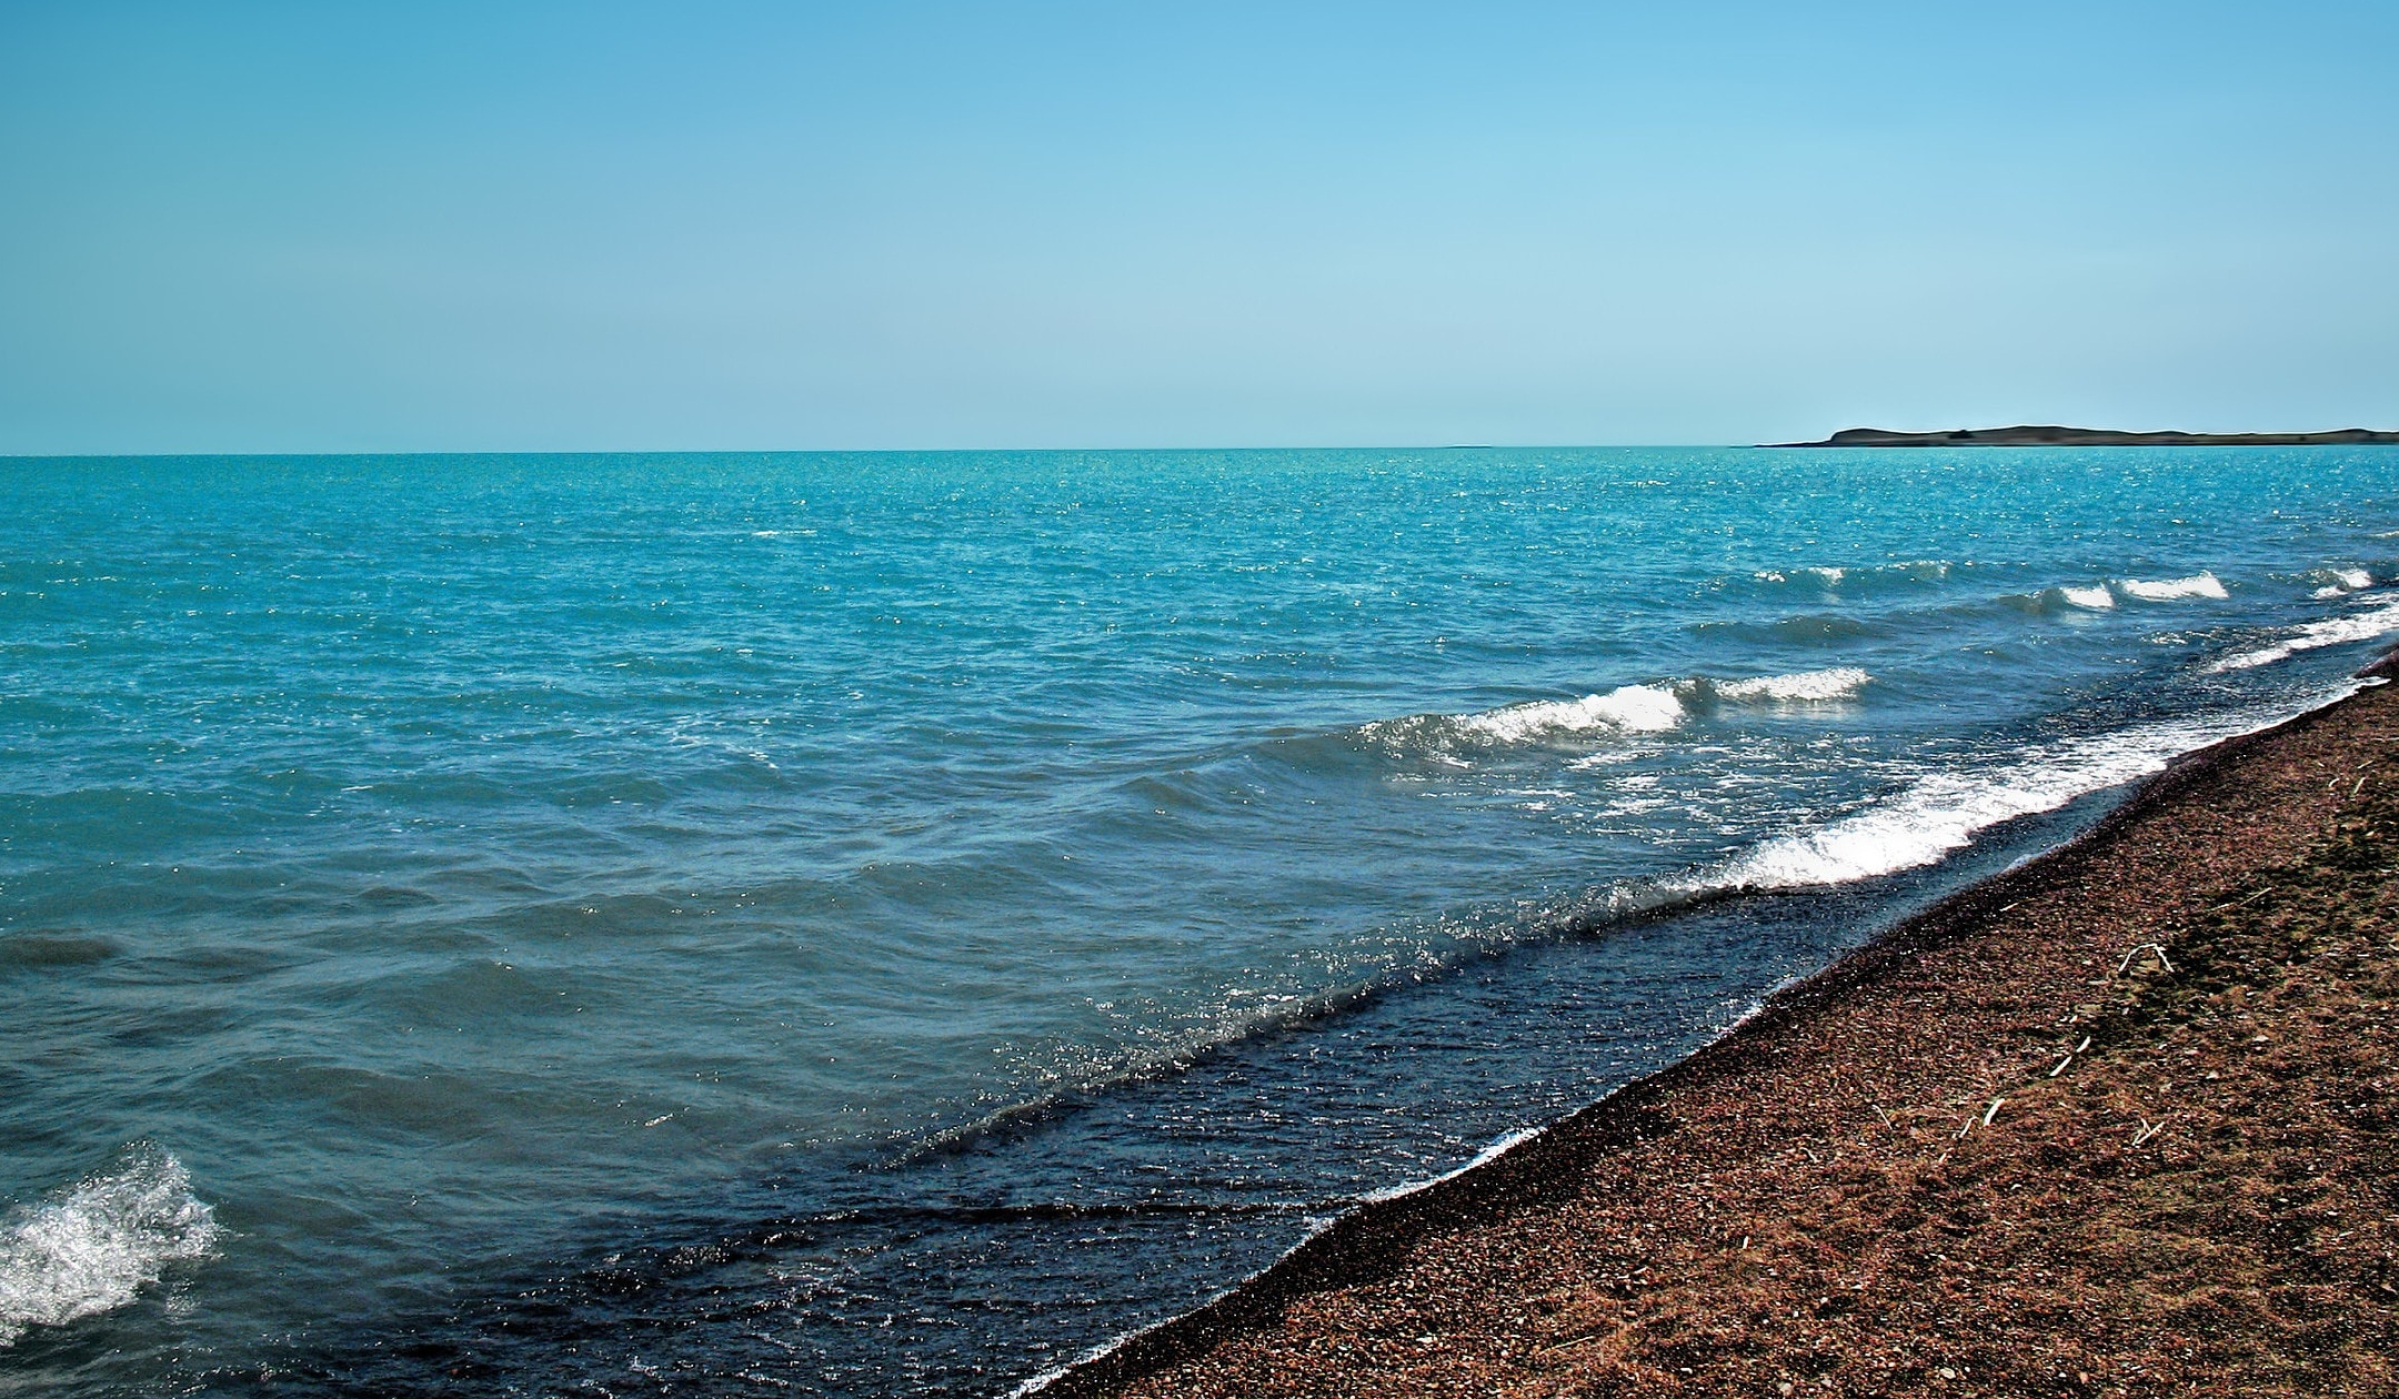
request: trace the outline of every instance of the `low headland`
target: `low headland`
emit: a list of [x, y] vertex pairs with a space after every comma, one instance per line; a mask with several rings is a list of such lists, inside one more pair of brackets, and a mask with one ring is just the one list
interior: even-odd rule
[[1848, 428], [1819, 441], [1764, 444], [1776, 447], [1834, 447], [2051, 446], [2290, 446], [2399, 444], [2399, 432], [2357, 428], [2291, 433], [2197, 433], [2177, 431], [2134, 432], [2047, 425], [2019, 425], [2010, 427], [1922, 432], [1907, 432], [1876, 428]]
[[1959, 894], [1786, 993], [1714, 1046], [1591, 1107], [1470, 1171], [1348, 1215], [1245, 1286], [1059, 1376], [1041, 1396], [2037, 1395], [2387, 1395], [2399, 1392], [2399, 684], [2378, 685], [2330, 707], [2183, 759], [2073, 844]]

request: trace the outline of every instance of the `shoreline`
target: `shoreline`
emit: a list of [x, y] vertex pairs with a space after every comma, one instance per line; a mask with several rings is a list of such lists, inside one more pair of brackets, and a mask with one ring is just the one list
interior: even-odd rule
[[[1789, 988], [1701, 1051], [1431, 1182], [1361, 1205], [1230, 1291], [1027, 1387], [1047, 1399], [1108, 1395], [1856, 1392], [2119, 1393], [2258, 1392], [2258, 1378], [2298, 1365], [2269, 1339], [2288, 1320], [2213, 1321], [2183, 1359], [2213, 1358], [2181, 1374], [2170, 1341], [2195, 1338], [2155, 1320], [2113, 1346], [2074, 1340], [2075, 1293], [2106, 1284], [2110, 1302], [2141, 1292], [2140, 1272], [2037, 1287], [2012, 1274], [2144, 1254], [2137, 1230], [2099, 1250], [2052, 1238], [1996, 1271], [1974, 1242], [2034, 1181], [2097, 1172], [2077, 1187], [2090, 1196], [2164, 1165], [2228, 1186], [2168, 1123], [2135, 1112], [2110, 1135], [2071, 1098], [2105, 1079], [2120, 1118], [2143, 1090], [2117, 1079], [2192, 993], [2212, 919], [2267, 919], [2283, 908], [2264, 872], [2308, 866], [2344, 814], [2376, 804], [2370, 769], [2399, 737], [2399, 686], [2382, 685], [2182, 756], [2072, 841], [1957, 892]], [[2399, 1221], [2384, 1220], [2348, 1307], [2380, 1308], [2377, 1346], [2398, 1342], [2399, 1271], [2388, 1262]], [[1994, 1302], [2043, 1317], [1998, 1347], [1968, 1335]], [[2034, 1103], [2066, 1123], [2017, 1163], [2008, 1148]], [[1972, 1228], [1922, 1206], [1958, 1195], [1962, 1173], [2007, 1189], [1963, 1206]], [[2358, 1360], [2353, 1342], [2339, 1373], [2380, 1393], [2399, 1367]], [[2144, 1310], [2168, 1315], [2210, 1284], [2167, 1267], [2159, 1275], [2191, 1283]], [[2011, 1361], [2035, 1334], [2054, 1343], [2029, 1367]], [[2359, 675], [2391, 679], [2399, 660], [2387, 655]], [[2296, 1393], [2333, 1392], [2322, 1365]], [[2381, 869], [2371, 878], [2399, 904], [2399, 881]], [[2005, 1232], [2035, 1240], [2041, 1229], [2012, 1217]], [[2243, 914], [2206, 901], [2230, 890]], [[2245, 1380], [2222, 1369], [2255, 1360]]]

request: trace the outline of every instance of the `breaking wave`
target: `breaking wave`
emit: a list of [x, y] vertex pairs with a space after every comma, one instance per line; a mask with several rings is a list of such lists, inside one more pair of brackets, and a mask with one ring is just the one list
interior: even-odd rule
[[2278, 642], [2220, 659], [2210, 669], [2218, 673], [2250, 669], [2283, 660], [2299, 652], [2372, 639], [2399, 630], [2399, 598], [2386, 598], [2373, 605], [2303, 625]]
[[1969, 845], [1977, 834], [2007, 821], [2060, 809], [2078, 798], [2161, 772], [2177, 756], [2259, 727], [2266, 718], [2238, 714], [2150, 725], [2033, 749], [1996, 768], [1929, 774], [1901, 792], [1820, 827], [1775, 837], [1716, 866], [1661, 882], [1665, 888], [1688, 895], [1829, 887], [1927, 866]]
[[1810, 579], [1827, 586], [1838, 585], [1849, 572], [1846, 568], [1838, 566], [1808, 566], [1792, 570], [1759, 570], [1753, 576], [1762, 582], [1783, 583], [1791, 581], [1796, 577]]
[[2085, 585], [2053, 585], [2028, 594], [2009, 594], [1997, 599], [2000, 604], [2020, 611], [2053, 615], [2074, 610], [2099, 611], [2116, 609], [2120, 599], [2148, 602], [2228, 598], [2228, 594], [2220, 580], [2209, 570], [2189, 577], [2165, 580], [2118, 579]]
[[1636, 684], [1570, 701], [1534, 702], [1458, 717], [1454, 722], [1459, 731], [1503, 743], [1512, 743], [1554, 734], [1572, 734], [1604, 729], [1636, 733], [1665, 731], [1678, 726], [1687, 711], [1671, 688]]
[[2373, 587], [2375, 580], [2368, 570], [2361, 568], [2328, 568], [2312, 571], [2310, 579], [2320, 584], [2310, 596], [2319, 600], [2337, 598], [2351, 592], [2360, 591]]
[[157, 1283], [169, 1263], [206, 1257], [223, 1234], [209, 1207], [192, 1194], [189, 1173], [170, 1153], [150, 1143], [136, 1143], [124, 1149], [111, 1166], [53, 1194], [36, 1205], [17, 1207], [0, 1222], [0, 1347], [12, 1346], [32, 1326], [60, 1326], [129, 1305], [143, 1287]]
[[1371, 723], [1359, 730], [1369, 738], [1402, 746], [1422, 746], [1438, 752], [1461, 746], [1505, 746], [1594, 735], [1663, 733], [1678, 728], [1694, 710], [1715, 703], [1815, 704], [1852, 698], [1872, 679], [1866, 671], [1851, 666], [1791, 674], [1741, 679], [1692, 678], [1653, 684], [1632, 684], [1570, 700], [1533, 701], [1462, 715], [1428, 714]]
[[2178, 579], [2148, 581], [2132, 579], [2118, 580], [2114, 586], [2127, 597], [2147, 601], [2162, 601], [2192, 598], [2223, 599], [2229, 597], [2225, 587], [2212, 571], [2203, 570], [2200, 574]]
[[1868, 672], [1854, 667], [1839, 667], [1795, 674], [1738, 680], [1702, 681], [1717, 698], [1730, 701], [1821, 702], [1852, 698], [1872, 679]]

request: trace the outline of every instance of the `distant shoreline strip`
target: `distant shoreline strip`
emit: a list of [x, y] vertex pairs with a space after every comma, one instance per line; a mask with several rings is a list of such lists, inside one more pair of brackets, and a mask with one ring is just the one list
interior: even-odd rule
[[1820, 441], [1761, 444], [1769, 447], [1812, 448], [1985, 446], [2267, 446], [2399, 445], [2399, 432], [2358, 428], [2292, 433], [2197, 433], [2177, 431], [2132, 432], [2047, 425], [2021, 425], [2012, 427], [1921, 432], [1905, 432], [1874, 428], [1848, 428]]

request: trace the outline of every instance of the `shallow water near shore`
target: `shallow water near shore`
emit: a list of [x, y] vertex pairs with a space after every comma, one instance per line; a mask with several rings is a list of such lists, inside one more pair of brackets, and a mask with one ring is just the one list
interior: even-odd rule
[[0, 488], [16, 531], [0, 560], [0, 1196], [0, 1392], [604, 1392], [996, 1393], [1256, 1270], [1349, 1202], [1439, 1173], [1691, 1050], [1894, 915], [2071, 831], [2173, 755], [2324, 702], [2399, 616], [2399, 452], [2371, 448], [1822, 452], [1639, 450], [6, 462]]

